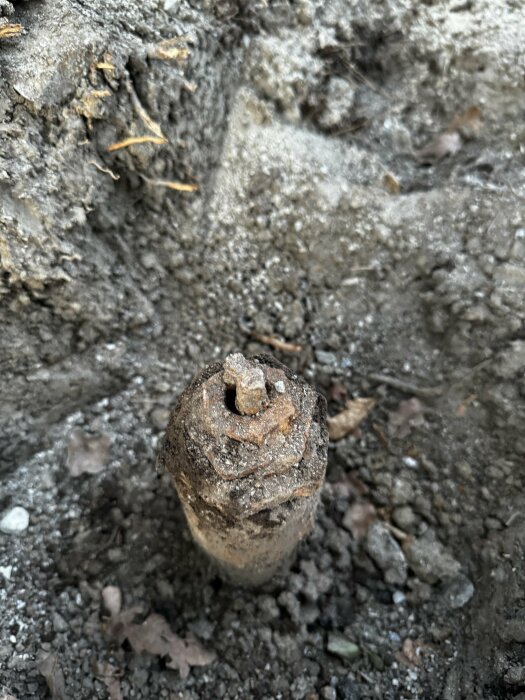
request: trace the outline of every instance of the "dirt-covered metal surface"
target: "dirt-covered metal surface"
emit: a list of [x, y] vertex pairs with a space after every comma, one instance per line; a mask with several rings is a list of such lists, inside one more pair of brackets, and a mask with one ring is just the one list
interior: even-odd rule
[[[46, 697], [48, 684], [59, 698], [149, 698], [519, 698], [525, 691], [524, 577], [525, 245], [523, 3], [506, 0], [466, 2], [212, 2], [161, 2], [0, 1], [0, 472], [0, 684], [17, 699]], [[236, 351], [248, 354], [272, 353], [327, 396], [330, 416], [368, 398], [369, 412], [354, 431], [332, 443], [316, 526], [302, 546], [290, 573], [254, 593], [223, 585], [191, 541], [175, 492], [153, 464], [172, 404], [197, 370]]]

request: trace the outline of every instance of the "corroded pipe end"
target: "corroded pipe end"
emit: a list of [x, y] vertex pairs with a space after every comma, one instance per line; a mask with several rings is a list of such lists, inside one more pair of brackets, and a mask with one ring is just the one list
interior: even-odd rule
[[324, 398], [270, 355], [262, 355], [247, 359], [240, 354], [235, 354], [201, 372], [183, 393], [171, 415], [158, 460], [171, 474], [194, 538], [219, 565], [224, 574], [238, 582], [255, 585], [266, 581], [292, 553], [298, 542], [311, 528], [325, 472], [327, 452], [326, 407]]

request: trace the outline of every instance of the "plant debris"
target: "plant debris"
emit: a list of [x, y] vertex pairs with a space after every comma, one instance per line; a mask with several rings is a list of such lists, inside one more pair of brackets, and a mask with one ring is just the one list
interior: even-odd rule
[[69, 441], [66, 464], [72, 476], [76, 477], [84, 473], [94, 474], [98, 473], [104, 469], [106, 465], [108, 457], [110, 442], [109, 436], [105, 434], [97, 435], [90, 435], [80, 430], [76, 430], [72, 434]]
[[456, 416], [460, 417], [464, 417], [466, 413], [467, 409], [477, 398], [477, 394], [473, 393], [466, 397], [457, 407], [455, 412]]
[[156, 613], [151, 613], [141, 625], [132, 621], [139, 612], [139, 608], [130, 608], [111, 618], [110, 630], [114, 632], [118, 630], [118, 637], [121, 644], [126, 638], [135, 652], [140, 653], [145, 652], [162, 657], [167, 657], [167, 667], [179, 671], [182, 678], [189, 676], [190, 666], [202, 666], [207, 665], [214, 661], [216, 657], [215, 652], [206, 650], [194, 636], [190, 634], [184, 640], [173, 632], [164, 617]]
[[118, 181], [120, 179], [120, 175], [116, 174], [110, 169], [94, 160], [89, 160], [88, 163], [95, 166], [99, 171], [109, 175], [114, 181]]
[[198, 191], [199, 187], [197, 184], [191, 183], [184, 183], [176, 181], [157, 179], [151, 179], [146, 177], [142, 175], [142, 179], [149, 184], [153, 186], [157, 186], [164, 187], [177, 191], [184, 192], [193, 192]]
[[126, 85], [128, 90], [133, 107], [139, 117], [143, 122], [147, 129], [155, 136], [167, 143], [168, 140], [162, 131], [160, 125], [151, 118], [141, 103], [131, 82], [132, 81], [127, 81]]
[[372, 398], [356, 398], [347, 401], [343, 410], [335, 416], [328, 418], [328, 428], [330, 440], [335, 441], [342, 439], [352, 432], [356, 430], [360, 424], [368, 415], [375, 405], [376, 401]]
[[65, 681], [64, 676], [56, 655], [51, 652], [40, 657], [37, 663], [37, 668], [39, 672], [46, 680], [52, 700], [67, 700], [65, 688]]
[[159, 145], [164, 145], [167, 143], [167, 139], [163, 137], [156, 136], [142, 135], [144, 136], [129, 137], [119, 142], [111, 144], [106, 148], [107, 152], [112, 152], [135, 145], [140, 144], [147, 143], [151, 143]]
[[292, 354], [299, 353], [303, 349], [302, 345], [281, 340], [276, 337], [262, 334], [252, 333], [254, 339], [261, 343], [268, 345], [271, 347], [284, 353], [288, 353]]
[[14, 24], [10, 23], [0, 27], [0, 39], [5, 39], [14, 37], [20, 35], [24, 28], [21, 24]]
[[104, 682], [108, 692], [109, 700], [123, 700], [123, 697], [120, 683], [120, 679], [122, 675], [122, 671], [108, 662], [98, 662], [95, 667], [95, 672]]
[[397, 410], [389, 414], [388, 431], [391, 437], [401, 439], [407, 437], [411, 431], [413, 427], [421, 426], [424, 422], [424, 415], [425, 407], [419, 399], [414, 397], [405, 401], [401, 401]]
[[401, 190], [401, 186], [398, 180], [394, 174], [390, 172], [386, 172], [383, 177], [383, 184], [390, 194], [399, 194]]
[[364, 539], [368, 531], [370, 524], [376, 520], [378, 516], [376, 509], [371, 502], [355, 502], [347, 509], [342, 522], [344, 528], [350, 531], [355, 541], [359, 542]]
[[175, 37], [162, 41], [150, 49], [148, 53], [148, 56], [153, 59], [169, 61], [173, 60], [179, 63], [185, 62], [188, 58], [190, 54], [190, 49], [182, 44], [188, 42], [189, 38], [188, 36], [181, 36], [179, 37]]
[[402, 649], [395, 654], [396, 660], [406, 666], [412, 667], [421, 665], [421, 653], [424, 645], [420, 639], [414, 639], [408, 638], [403, 641]]

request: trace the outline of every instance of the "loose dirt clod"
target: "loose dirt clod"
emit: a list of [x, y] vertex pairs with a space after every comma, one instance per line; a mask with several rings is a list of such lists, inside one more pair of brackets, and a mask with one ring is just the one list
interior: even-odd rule
[[171, 474], [194, 538], [228, 576], [241, 583], [256, 585], [270, 578], [293, 551], [297, 543], [311, 528], [326, 467], [327, 439], [324, 399], [285, 367], [266, 354], [247, 360], [239, 353], [203, 371], [184, 392], [172, 414], [158, 460]]

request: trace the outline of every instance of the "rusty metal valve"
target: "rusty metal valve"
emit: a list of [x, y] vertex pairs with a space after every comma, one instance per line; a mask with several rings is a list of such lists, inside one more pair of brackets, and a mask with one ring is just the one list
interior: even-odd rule
[[222, 573], [239, 584], [256, 585], [268, 580], [291, 555], [300, 539], [311, 529], [325, 473], [327, 454], [326, 405], [324, 398], [286, 367], [267, 354], [247, 359], [237, 352], [202, 371], [182, 394], [171, 415], [159, 456], [159, 462], [171, 475], [194, 539], [219, 566]]

